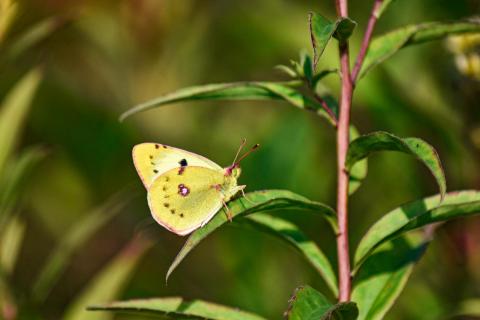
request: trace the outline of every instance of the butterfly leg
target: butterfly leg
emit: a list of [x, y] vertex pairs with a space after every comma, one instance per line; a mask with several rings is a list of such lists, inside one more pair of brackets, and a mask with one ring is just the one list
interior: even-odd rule
[[231, 210], [228, 207], [226, 203], [222, 200], [223, 205], [225, 209], [227, 220], [228, 218], [229, 222], [232, 222], [233, 217], [232, 214]]
[[243, 188], [240, 190], [244, 199], [251, 204], [255, 204], [254, 202], [247, 198], [247, 197], [244, 191], [244, 188]]

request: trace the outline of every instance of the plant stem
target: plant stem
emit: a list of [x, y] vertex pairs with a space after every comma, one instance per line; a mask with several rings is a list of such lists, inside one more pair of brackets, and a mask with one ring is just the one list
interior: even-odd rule
[[360, 71], [371, 40], [372, 34], [378, 18], [378, 12], [384, 0], [375, 0], [367, 26], [358, 56], [357, 57], [351, 76], [353, 85], [355, 85], [358, 76]]
[[[352, 80], [350, 72], [349, 53], [348, 42], [344, 41], [339, 44], [339, 49], [341, 69], [342, 86], [341, 91], [339, 117], [337, 132], [337, 210], [339, 230], [337, 237], [338, 270], [339, 276], [339, 302], [350, 301], [351, 287], [351, 276], [348, 233], [348, 193], [349, 175], [345, 167], [345, 161], [349, 143], [350, 112], [353, 92]], [[348, 17], [348, 5], [347, 0], [336, 0], [337, 12], [340, 17]]]

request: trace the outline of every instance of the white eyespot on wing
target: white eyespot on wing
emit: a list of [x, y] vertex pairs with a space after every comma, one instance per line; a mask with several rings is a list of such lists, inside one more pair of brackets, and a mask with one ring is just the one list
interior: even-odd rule
[[157, 177], [148, 190], [148, 202], [152, 216], [156, 222], [170, 231], [179, 235], [186, 235], [208, 223], [221, 208], [222, 206], [223, 195], [216, 186], [220, 185], [225, 181], [225, 177], [222, 171], [214, 170], [203, 167], [174, 168]]

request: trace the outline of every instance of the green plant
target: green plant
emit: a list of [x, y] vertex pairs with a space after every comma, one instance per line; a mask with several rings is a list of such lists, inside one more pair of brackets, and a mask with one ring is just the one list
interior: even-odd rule
[[[414, 265], [423, 255], [438, 223], [478, 213], [480, 209], [480, 191], [475, 190], [447, 193], [445, 177], [439, 157], [433, 147], [419, 138], [401, 138], [386, 132], [376, 132], [360, 136], [349, 118], [355, 86], [368, 72], [403, 48], [457, 34], [480, 32], [480, 21], [473, 19], [449, 23], [433, 22], [407, 26], [373, 38], [374, 25], [393, 0], [375, 0], [363, 38], [362, 44], [352, 69], [350, 65], [349, 39], [357, 24], [349, 17], [347, 0], [336, 0], [338, 18], [333, 22], [320, 14], [310, 13], [309, 20], [313, 56], [302, 52], [299, 61], [293, 61], [291, 66], [277, 66], [292, 79], [280, 82], [253, 81], [205, 85], [185, 88], [133, 107], [121, 116], [121, 120], [139, 112], [176, 102], [202, 100], [278, 100], [314, 113], [326, 119], [337, 132], [337, 202], [336, 211], [323, 204], [306, 199], [289, 191], [272, 190], [248, 193], [248, 201], [242, 198], [230, 202], [235, 222], [275, 235], [296, 248], [314, 266], [338, 300], [334, 303], [316, 290], [308, 286], [299, 287], [292, 297], [285, 315], [286, 319], [382, 319], [406, 284]], [[402, 206], [386, 214], [370, 228], [358, 245], [352, 262], [349, 247], [348, 212], [348, 197], [359, 188], [367, 173], [367, 158], [371, 153], [385, 151], [401, 152], [415, 157], [431, 171], [439, 187], [439, 195], [418, 200]], [[157, 298], [159, 299], [127, 301], [89, 307], [94, 310], [132, 311], [154, 313], [161, 315], [210, 319], [260, 319], [261, 317], [199, 301], [186, 302], [179, 298]], [[271, 214], [281, 209], [297, 209], [317, 213], [326, 218], [337, 237], [338, 273], [333, 272], [333, 266], [316, 244], [308, 239], [297, 226]], [[224, 214], [218, 214], [208, 224], [191, 235], [168, 271], [167, 278], [184, 258], [197, 244], [227, 221]], [[340, 66], [338, 70], [326, 69], [319, 70], [322, 54], [327, 45], [334, 41], [338, 44]], [[321, 80], [330, 74], [338, 74], [341, 81], [339, 104]]]

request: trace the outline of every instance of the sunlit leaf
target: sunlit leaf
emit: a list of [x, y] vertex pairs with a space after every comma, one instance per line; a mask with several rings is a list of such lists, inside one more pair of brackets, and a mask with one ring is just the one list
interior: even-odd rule
[[328, 115], [322, 108], [320, 104], [298, 91], [293, 87], [300, 86], [303, 82], [294, 80], [289, 82], [241, 82], [218, 84], [212, 84], [183, 88], [163, 96], [138, 105], [123, 113], [120, 118], [121, 121], [137, 113], [165, 105], [181, 102], [205, 100], [282, 100], [298, 108], [313, 111], [331, 121]]
[[25, 229], [25, 224], [20, 217], [16, 216], [11, 219], [5, 228], [0, 235], [0, 267], [2, 271], [8, 274], [11, 274], [15, 265], [21, 246], [23, 240]]
[[289, 307], [285, 314], [285, 319], [290, 320], [355, 320], [358, 314], [358, 310], [354, 302], [334, 304], [330, 303], [324, 295], [311, 287], [306, 285], [296, 289], [295, 292], [289, 301]]
[[8, 49], [8, 53], [7, 53], [10, 58], [15, 58], [30, 49], [53, 33], [64, 21], [64, 19], [56, 17], [51, 17], [43, 20], [33, 25], [16, 39], [14, 40], [12, 44]]
[[64, 236], [59, 240], [57, 246], [51, 251], [32, 286], [32, 295], [35, 300], [41, 302], [46, 299], [51, 290], [66, 268], [73, 254], [80, 248], [102, 227], [116, 215], [120, 213], [131, 199], [131, 191], [125, 191], [114, 195], [100, 207], [94, 209], [78, 221], [71, 229], [66, 231]]
[[410, 234], [410, 235], [398, 238], [388, 242], [376, 249], [373, 253], [363, 264], [353, 280], [353, 287], [352, 298], [360, 307], [358, 320], [378, 320], [382, 319], [394, 303], [404, 288], [416, 262], [420, 259], [424, 252], [428, 243], [423, 237], [417, 234]]
[[106, 313], [90, 313], [86, 310], [87, 306], [103, 301], [110, 301], [116, 299], [121, 293], [127, 284], [140, 260], [147, 251], [152, 245], [151, 241], [140, 237], [136, 237], [110, 262], [88, 283], [86, 287], [73, 301], [68, 307], [65, 314], [61, 319], [70, 320], [81, 320], [85, 319], [94, 320], [102, 320], [111, 319], [113, 315]]
[[323, 278], [332, 292], [334, 296], [338, 296], [338, 291], [336, 275], [328, 259], [315, 242], [307, 238], [307, 236], [294, 224], [286, 220], [266, 214], [258, 213], [249, 216], [244, 220], [255, 228], [279, 238], [292, 246], [301, 253], [304, 258], [316, 269]]
[[10, 159], [6, 166], [7, 169], [0, 183], [0, 188], [2, 191], [0, 194], [0, 229], [3, 224], [3, 221], [8, 218], [6, 213], [12, 211], [20, 195], [22, 188], [25, 184], [27, 179], [38, 162], [43, 159], [46, 153], [44, 149], [39, 147], [32, 147], [22, 152], [20, 156]]
[[299, 76], [295, 70], [288, 66], [282, 65], [279, 65], [275, 66], [275, 70], [276, 69], [291, 77], [291, 78], [295, 78], [299, 77]]
[[376, 247], [389, 240], [414, 229], [433, 223], [472, 215], [480, 212], [480, 191], [464, 191], [447, 193], [443, 201], [440, 205], [440, 195], [437, 195], [412, 202], [404, 205], [391, 211], [385, 215], [373, 225], [361, 240], [355, 254], [355, 269], [358, 269], [361, 264], [371, 253]]
[[[258, 212], [286, 209], [295, 210], [307, 210], [324, 217], [336, 230], [336, 215], [334, 210], [324, 204], [306, 199], [306, 198], [288, 191], [280, 190], [266, 190], [247, 193], [246, 198], [239, 198], [228, 203], [231, 215], [234, 217], [246, 216]], [[171, 265], [166, 276], [167, 281], [171, 274], [186, 256], [192, 250], [205, 238], [221, 226], [228, 222], [224, 209], [220, 210], [213, 219], [203, 227], [195, 231], [191, 234]]]
[[436, 22], [413, 25], [406, 26], [392, 31], [388, 33], [374, 38], [370, 45], [367, 53], [359, 76], [362, 77], [373, 68], [393, 55], [401, 49], [405, 47], [430, 41], [441, 39], [450, 35], [476, 32], [480, 32], [480, 21], [471, 19], [471, 21], [465, 21], [450, 23], [442, 23]]
[[16, 142], [18, 141], [21, 130], [35, 93], [41, 78], [41, 74], [38, 69], [34, 69], [25, 75], [11, 90], [2, 102], [0, 110], [0, 176], [2, 176], [2, 172], [6, 163], [12, 152]]
[[470, 298], [472, 299], [465, 300], [461, 302], [458, 309], [455, 313], [455, 315], [462, 316], [469, 316], [480, 317], [480, 298]]
[[446, 181], [441, 163], [437, 153], [433, 147], [421, 139], [415, 138], [400, 138], [386, 132], [375, 132], [361, 136], [350, 143], [346, 161], [346, 167], [348, 171], [359, 161], [369, 156], [370, 153], [381, 151], [396, 151], [401, 152], [415, 156], [419, 160], [429, 169], [436, 180], [442, 196], [446, 193]]
[[127, 312], [135, 314], [156, 315], [165, 316], [169, 319], [199, 319], [222, 320], [266, 320], [263, 317], [237, 309], [199, 300], [186, 301], [179, 297], [167, 297], [163, 298], [159, 298], [143, 299], [115, 302], [107, 304], [91, 306], [87, 309], [94, 311], [104, 311]]
[[0, 3], [0, 46], [2, 45], [5, 39], [11, 25], [18, 13], [18, 3], [14, 1], [6, 0], [2, 0]]

